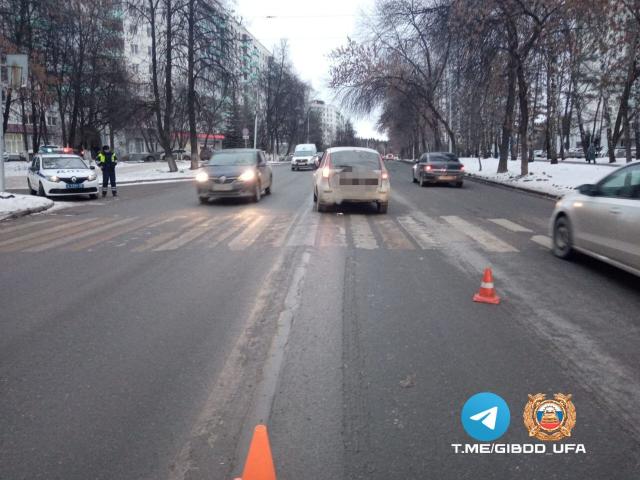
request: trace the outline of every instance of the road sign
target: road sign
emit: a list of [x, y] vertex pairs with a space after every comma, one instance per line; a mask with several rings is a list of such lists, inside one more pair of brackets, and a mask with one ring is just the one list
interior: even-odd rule
[[243, 128], [242, 133], [244, 141], [249, 139], [249, 132], [248, 128]]

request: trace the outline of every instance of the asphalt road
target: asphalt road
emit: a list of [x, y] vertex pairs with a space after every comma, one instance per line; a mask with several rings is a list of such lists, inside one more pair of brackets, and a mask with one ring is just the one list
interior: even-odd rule
[[[229, 479], [239, 474], [254, 424], [267, 423], [279, 479], [455, 479], [474, 478], [633, 479], [640, 470], [640, 287], [638, 279], [587, 258], [566, 262], [552, 257], [544, 246], [552, 201], [470, 181], [461, 189], [442, 187], [421, 188], [411, 183], [409, 165], [390, 163], [393, 193], [388, 215], [377, 215], [372, 208], [348, 207], [322, 215], [312, 210], [310, 174], [274, 166], [274, 190], [258, 204], [225, 201], [201, 207], [189, 182], [122, 187], [119, 200], [74, 201], [72, 207], [0, 224], [0, 479]], [[521, 417], [529, 393], [572, 393], [578, 419], [571, 438], [562, 443], [584, 443], [587, 453], [542, 455], [492, 454], [454, 454], [451, 443], [474, 443], [460, 425], [460, 410], [468, 397], [483, 390], [500, 394], [511, 407], [511, 426], [500, 443], [539, 443], [529, 438]], [[494, 307], [471, 302], [487, 266], [491, 266], [502, 304]]]

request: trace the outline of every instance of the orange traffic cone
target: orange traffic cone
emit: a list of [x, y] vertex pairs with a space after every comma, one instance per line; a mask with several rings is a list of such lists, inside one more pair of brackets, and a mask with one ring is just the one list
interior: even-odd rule
[[257, 425], [250, 445], [242, 476], [242, 480], [276, 480], [276, 476], [266, 425]]
[[473, 301], [478, 302], [485, 303], [494, 304], [496, 305], [500, 303], [500, 299], [497, 295], [494, 286], [493, 281], [492, 272], [491, 268], [486, 268], [484, 272], [483, 279], [481, 286], [478, 293], [473, 296]]

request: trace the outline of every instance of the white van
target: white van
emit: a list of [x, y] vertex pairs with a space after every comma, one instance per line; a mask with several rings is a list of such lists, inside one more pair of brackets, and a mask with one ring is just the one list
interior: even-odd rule
[[317, 152], [316, 144], [298, 144], [295, 148], [291, 162], [291, 170], [298, 170], [302, 168], [308, 168], [313, 169], [315, 166], [313, 158]]

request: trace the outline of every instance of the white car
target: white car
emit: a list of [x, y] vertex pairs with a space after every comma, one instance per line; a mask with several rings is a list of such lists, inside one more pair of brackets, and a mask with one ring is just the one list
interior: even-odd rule
[[291, 160], [291, 170], [309, 169], [313, 169], [316, 167], [313, 157], [317, 154], [317, 150], [315, 144], [300, 144], [295, 147], [293, 156]]
[[36, 154], [27, 173], [27, 184], [31, 194], [43, 196], [65, 196], [87, 194], [94, 200], [98, 195], [98, 181], [94, 166], [89, 167], [82, 158], [76, 155], [68, 154], [46, 153], [48, 154]]
[[387, 213], [390, 194], [389, 174], [379, 153], [371, 149], [355, 147], [335, 147], [327, 149], [324, 153], [318, 169], [314, 172], [313, 185], [313, 197], [317, 211], [323, 212], [332, 206], [344, 203], [358, 203], [363, 204], [376, 203], [379, 213]]
[[576, 191], [565, 196], [557, 202], [551, 221], [552, 250], [555, 255], [561, 258], [569, 258], [573, 251], [581, 252], [634, 274], [640, 276], [640, 162], [634, 162], [616, 170], [595, 184], [587, 184], [579, 186]]

